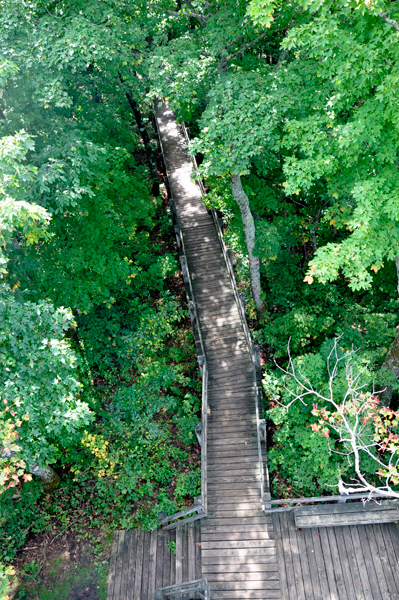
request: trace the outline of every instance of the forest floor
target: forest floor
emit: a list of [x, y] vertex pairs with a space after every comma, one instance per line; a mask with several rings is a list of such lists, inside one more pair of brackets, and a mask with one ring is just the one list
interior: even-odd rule
[[12, 600], [86, 600], [106, 600], [107, 592], [107, 583], [112, 535], [107, 535], [98, 531], [93, 531], [85, 534], [73, 532], [57, 537], [57, 533], [48, 532], [32, 536], [21, 552], [14, 564], [17, 574], [13, 581]]

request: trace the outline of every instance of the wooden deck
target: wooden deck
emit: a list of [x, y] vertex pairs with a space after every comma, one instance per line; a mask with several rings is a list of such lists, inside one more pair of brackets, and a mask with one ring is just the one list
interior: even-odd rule
[[[144, 532], [138, 529], [114, 532], [108, 584], [107, 600], [153, 600], [156, 589], [185, 581], [194, 580], [201, 577], [200, 525], [198, 522], [189, 524], [171, 532], [160, 529], [154, 532]], [[176, 545], [176, 556], [168, 544], [173, 541]]]
[[399, 571], [398, 567], [399, 547], [397, 524], [366, 525], [301, 529], [295, 528], [293, 512], [274, 513], [273, 518], [275, 527], [282, 596], [283, 600], [391, 600], [399, 597]]
[[[399, 598], [399, 538], [396, 524], [296, 529], [292, 511], [265, 516], [261, 509], [254, 383], [251, 359], [231, 285], [213, 221], [208, 214], [197, 185], [191, 181], [192, 165], [185, 148], [185, 141], [172, 112], [163, 104], [156, 113], [170, 183], [182, 230], [209, 373], [208, 416], [208, 465], [207, 472], [208, 518], [179, 527], [173, 532], [160, 531], [151, 533], [120, 532], [115, 535], [110, 572], [108, 600], [151, 600], [155, 588], [204, 577], [209, 581], [212, 600], [262, 599], [289, 600], [385, 600]], [[176, 557], [169, 551], [167, 540], [176, 542]]]

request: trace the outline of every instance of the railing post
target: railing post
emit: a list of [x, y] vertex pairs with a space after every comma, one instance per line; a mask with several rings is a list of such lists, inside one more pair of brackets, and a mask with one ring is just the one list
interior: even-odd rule
[[232, 270], [234, 270], [234, 266], [233, 253], [231, 249], [229, 247], [226, 251], [227, 256], [229, 260]]
[[245, 316], [246, 314], [246, 296], [244, 292], [241, 292], [239, 295], [240, 300], [243, 310]]
[[179, 257], [180, 259], [182, 270], [184, 282], [188, 285], [189, 283], [188, 269], [186, 257], [183, 255]]
[[203, 355], [199, 355], [201, 356], [197, 356], [197, 359], [201, 374], [203, 374], [203, 368], [206, 362], [205, 356]]
[[261, 441], [266, 443], [266, 421], [265, 419], [261, 419], [258, 424], [260, 436]]
[[202, 423], [200, 422], [195, 425], [195, 432], [200, 446], [202, 447], [203, 440], [202, 435]]

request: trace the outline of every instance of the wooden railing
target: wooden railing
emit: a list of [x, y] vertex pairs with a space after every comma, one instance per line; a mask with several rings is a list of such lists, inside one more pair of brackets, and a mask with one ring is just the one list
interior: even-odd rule
[[166, 600], [170, 599], [177, 600], [210, 600], [210, 591], [207, 579], [202, 579], [193, 581], [157, 589], [154, 596], [154, 600]]
[[[225, 261], [242, 324], [248, 347], [251, 355], [253, 368], [253, 377], [255, 392], [255, 400], [257, 427], [258, 449], [258, 455], [260, 475], [260, 492], [263, 511], [270, 505], [270, 493], [265, 491], [265, 487], [269, 491], [269, 485], [267, 463], [263, 461], [262, 443], [266, 444], [266, 422], [260, 415], [259, 407], [261, 403], [262, 394], [261, 381], [261, 374], [260, 351], [259, 346], [253, 344], [246, 317], [245, 300], [245, 296], [239, 294], [234, 273], [232, 251], [226, 247], [220, 222], [215, 209], [211, 209], [211, 214], [213, 218], [219, 241]], [[188, 145], [190, 142], [189, 131], [183, 122], [181, 125], [184, 136]], [[197, 182], [203, 195], [207, 194], [202, 180], [198, 178]], [[195, 171], [199, 168], [195, 156], [191, 155], [191, 157]]]
[[[172, 529], [180, 525], [207, 517], [207, 424], [208, 402], [208, 372], [204, 347], [193, 291], [186, 253], [184, 239], [170, 185], [168, 175], [165, 175], [164, 180], [168, 196], [170, 209], [177, 242], [183, 277], [197, 353], [197, 358], [202, 377], [202, 411], [201, 422], [196, 426], [195, 431], [201, 447], [201, 496], [195, 499], [195, 506], [169, 516], [163, 513], [159, 514], [159, 521], [163, 528], [167, 530]], [[162, 154], [164, 158], [162, 142], [157, 122], [155, 118], [156, 130]], [[167, 173], [166, 166], [164, 162], [165, 172]]]
[[[296, 507], [296, 506], [305, 504], [308, 505], [324, 502], [333, 503], [347, 503], [348, 501], [355, 500], [359, 501], [364, 500], [372, 500], [380, 498], [387, 498], [387, 496], [382, 494], [366, 492], [368, 493], [357, 493], [345, 495], [322, 496], [316, 497], [291, 498], [283, 499], [272, 499], [268, 501], [270, 508], [264, 509], [266, 513], [293, 511]], [[272, 508], [272, 506], [277, 506], [277, 508]], [[290, 505], [288, 506], [280, 506], [282, 505]]]

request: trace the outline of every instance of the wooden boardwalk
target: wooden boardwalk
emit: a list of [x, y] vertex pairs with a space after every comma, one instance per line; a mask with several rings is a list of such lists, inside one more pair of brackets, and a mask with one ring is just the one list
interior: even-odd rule
[[[156, 588], [206, 577], [210, 585], [211, 600], [263, 599], [289, 600], [399, 600], [399, 538], [397, 524], [298, 529], [291, 511], [266, 516], [262, 511], [260, 490], [254, 383], [251, 358], [213, 221], [208, 214], [197, 185], [191, 181], [192, 165], [185, 148], [185, 141], [173, 113], [163, 104], [156, 112], [170, 184], [180, 220], [209, 373], [208, 416], [208, 466], [207, 470], [208, 514], [206, 519], [178, 527], [175, 531], [139, 532], [117, 532], [114, 537], [107, 600], [152, 600]], [[176, 542], [176, 557], [170, 549], [168, 541]]]
[[193, 168], [185, 147], [186, 143], [171, 111], [163, 104], [156, 113], [171, 188], [183, 234], [187, 258], [206, 356], [209, 375], [208, 413], [208, 518], [201, 522], [202, 575], [208, 579], [212, 599], [232, 598], [281, 598], [272, 519], [264, 516], [262, 512], [258, 456], [257, 428], [252, 360], [247, 345], [241, 321], [214, 223], [203, 202], [199, 188], [190, 180]]

